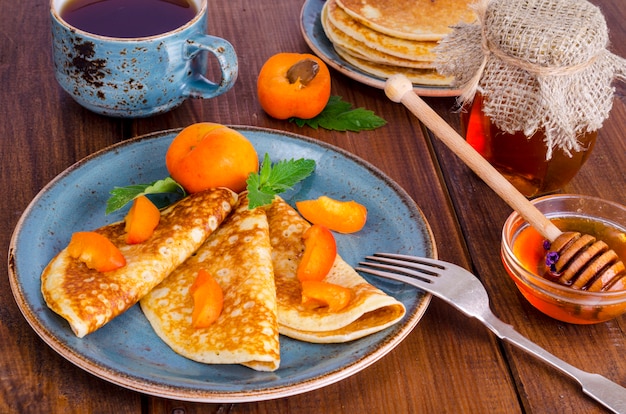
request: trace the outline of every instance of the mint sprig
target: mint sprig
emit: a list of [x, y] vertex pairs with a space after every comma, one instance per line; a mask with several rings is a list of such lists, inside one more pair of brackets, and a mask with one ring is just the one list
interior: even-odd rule
[[307, 125], [315, 129], [319, 127], [330, 130], [358, 132], [364, 130], [372, 130], [383, 126], [387, 123], [383, 118], [379, 117], [372, 111], [361, 108], [354, 109], [350, 103], [343, 101], [340, 96], [331, 96], [324, 110], [318, 115], [312, 119], [289, 118], [289, 121], [295, 123], [301, 127]]
[[111, 195], [107, 202], [105, 213], [109, 214], [123, 207], [140, 195], [168, 193], [180, 193], [182, 197], [186, 195], [185, 191], [182, 186], [170, 177], [164, 179], [155, 181], [149, 184], [140, 184], [121, 187], [115, 187], [110, 192]]
[[275, 196], [292, 188], [294, 185], [308, 177], [314, 170], [316, 164], [314, 160], [308, 159], [298, 159], [282, 160], [272, 165], [269, 155], [266, 152], [261, 167], [258, 173], [251, 173], [247, 180], [247, 185], [249, 205], [249, 209], [270, 204]]
[[[247, 185], [249, 204], [249, 209], [270, 204], [275, 196], [290, 189], [296, 184], [306, 178], [314, 171], [316, 163], [312, 159], [282, 160], [272, 165], [270, 155], [266, 153], [259, 172], [250, 174], [247, 180]], [[110, 191], [111, 195], [108, 200], [105, 212], [109, 214], [120, 209], [140, 195], [169, 193], [179, 195], [183, 197], [187, 195], [182, 186], [170, 177], [155, 181], [149, 184], [140, 184], [121, 187], [116, 187]]]

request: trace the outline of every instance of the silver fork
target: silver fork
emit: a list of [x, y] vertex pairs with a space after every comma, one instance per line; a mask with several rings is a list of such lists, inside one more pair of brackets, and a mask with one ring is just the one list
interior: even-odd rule
[[401, 281], [428, 292], [447, 302], [468, 316], [478, 319], [500, 338], [516, 346], [552, 366], [577, 381], [585, 393], [615, 413], [626, 413], [626, 388], [621, 386], [598, 374], [589, 373], [573, 366], [558, 358], [520, 334], [511, 326], [498, 319], [490, 309], [488, 295], [481, 282], [470, 272], [459, 266], [439, 260], [404, 255], [384, 253], [378, 253], [366, 257], [367, 262], [360, 262], [357, 270], [381, 277]]

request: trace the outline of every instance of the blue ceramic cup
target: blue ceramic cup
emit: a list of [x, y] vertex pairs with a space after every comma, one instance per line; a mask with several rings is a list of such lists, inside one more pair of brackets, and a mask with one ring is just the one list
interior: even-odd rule
[[[207, 34], [207, 0], [192, 0], [198, 11], [192, 20], [174, 30], [154, 36], [134, 38], [114, 38], [88, 33], [71, 26], [61, 18], [61, 9], [68, 0], [51, 0], [52, 35], [54, 67], [57, 81], [80, 105], [94, 112], [108, 116], [130, 118], [146, 117], [166, 112], [178, 106], [188, 97], [201, 98], [213, 98], [229, 90], [236, 81], [238, 70], [237, 56], [231, 44], [224, 39]], [[215, 57], [221, 71], [221, 80], [213, 82], [206, 77], [209, 61], [207, 52]]]

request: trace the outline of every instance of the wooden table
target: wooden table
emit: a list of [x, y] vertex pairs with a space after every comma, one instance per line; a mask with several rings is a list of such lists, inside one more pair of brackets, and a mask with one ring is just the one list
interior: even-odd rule
[[[25, 0], [21, 2], [4, 2], [0, 28], [0, 78], [3, 114], [0, 120], [0, 173], [4, 207], [0, 227], [1, 244], [7, 249], [11, 234], [23, 210], [44, 185], [71, 164], [104, 147], [138, 135], [204, 121], [265, 127], [298, 133], [344, 148], [380, 168], [414, 198], [432, 227], [440, 258], [471, 269], [482, 279], [490, 295], [494, 312], [539, 345], [581, 369], [599, 373], [626, 386], [626, 317], [593, 326], [568, 325], [546, 317], [526, 303], [506, 275], [499, 258], [500, 230], [511, 209], [437, 140], [430, 137], [404, 107], [387, 101], [382, 91], [362, 85], [333, 70], [333, 94], [385, 117], [389, 125], [371, 132], [339, 133], [302, 127], [268, 118], [255, 99], [256, 76], [263, 62], [274, 53], [288, 51], [305, 52], [309, 50], [300, 33], [299, 18], [302, 1], [234, 0], [210, 6], [210, 32], [232, 41], [240, 59], [240, 76], [234, 88], [223, 96], [207, 101], [191, 100], [168, 114], [140, 120], [118, 120], [95, 115], [77, 105], [55, 82], [51, 59], [48, 6], [46, 1]], [[0, 412], [7, 413], [209, 413], [343, 413], [366, 412], [414, 413], [505, 412], [561, 413], [603, 412], [602, 407], [584, 396], [576, 383], [496, 338], [476, 321], [467, 318], [435, 298], [418, 326], [395, 350], [365, 370], [325, 388], [286, 398], [255, 403], [229, 404], [206, 404], [175, 401], [137, 393], [104, 381], [73, 365], [46, 345], [32, 330], [16, 306], [4, 267], [0, 281]], [[624, 84], [619, 83], [610, 119], [605, 124], [590, 160], [565, 191], [588, 194], [626, 204], [626, 105]], [[626, 11], [621, 0], [594, 0], [606, 14], [614, 52], [626, 57]], [[428, 98], [429, 104], [458, 129], [453, 98]]]

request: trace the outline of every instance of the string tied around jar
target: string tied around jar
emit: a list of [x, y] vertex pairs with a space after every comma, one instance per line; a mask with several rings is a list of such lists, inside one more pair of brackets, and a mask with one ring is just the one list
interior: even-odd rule
[[584, 0], [480, 0], [472, 6], [477, 18], [474, 23], [459, 23], [436, 47], [436, 68], [442, 74], [455, 77], [454, 84], [462, 90], [458, 100], [460, 106], [471, 102], [478, 91], [483, 97], [483, 111], [502, 131], [512, 134], [521, 130], [528, 138], [541, 129], [545, 133], [546, 159], [550, 159], [555, 148], [561, 148], [567, 155], [583, 149], [576, 137], [599, 129], [611, 110], [615, 88], [611, 85], [615, 79], [626, 80], [626, 60], [608, 51], [609, 36], [605, 20], [599, 8]]

